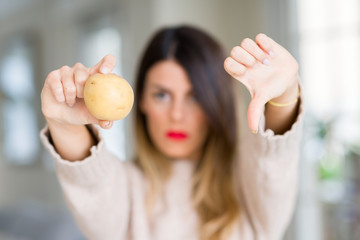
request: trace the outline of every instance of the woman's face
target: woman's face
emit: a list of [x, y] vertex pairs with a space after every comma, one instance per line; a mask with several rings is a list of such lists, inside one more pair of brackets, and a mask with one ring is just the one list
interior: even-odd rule
[[150, 68], [146, 75], [144, 91], [140, 104], [141, 110], [145, 114], [147, 127], [152, 141], [157, 148], [167, 157], [177, 159], [181, 158], [186, 159], [198, 160], [200, 156], [202, 147], [206, 139], [208, 126], [204, 112], [194, 96], [192, 85], [185, 70], [177, 63], [173, 60], [165, 60], [155, 64], [154, 66]]

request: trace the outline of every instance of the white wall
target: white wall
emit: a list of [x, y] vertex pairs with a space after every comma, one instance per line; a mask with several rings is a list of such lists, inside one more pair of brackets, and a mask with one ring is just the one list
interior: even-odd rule
[[234, 0], [222, 1], [205, 0], [193, 1], [189, 0], [179, 1], [155, 0], [153, 5], [154, 19], [154, 23], [155, 27], [171, 24], [187, 23], [199, 26], [208, 31], [215, 36], [229, 49], [236, 44], [239, 44], [244, 37], [254, 37], [256, 33], [261, 30], [261, 23], [259, 3], [257, 0], [251, 1], [238, 1]]

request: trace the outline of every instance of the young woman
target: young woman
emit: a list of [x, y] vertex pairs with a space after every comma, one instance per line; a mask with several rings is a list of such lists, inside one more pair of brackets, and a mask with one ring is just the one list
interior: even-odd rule
[[[298, 66], [296, 60], [282, 47], [264, 34], [257, 35], [255, 41], [246, 39], [232, 49], [230, 56], [225, 59], [222, 49], [214, 39], [199, 29], [187, 26], [161, 29], [155, 34], [146, 49], [138, 72], [135, 92], [136, 136], [137, 152], [134, 161], [121, 162], [107, 151], [95, 125], [110, 129], [112, 122], [95, 119], [86, 109], [83, 99], [83, 87], [87, 78], [93, 74], [111, 72], [116, 60], [110, 55], [106, 56], [95, 66], [88, 68], [79, 63], [71, 67], [63, 67], [50, 73], [45, 82], [42, 93], [42, 110], [48, 125], [41, 133], [42, 141], [55, 158], [58, 177], [69, 206], [78, 225], [88, 239], [110, 240], [121, 239], [147, 240], [154, 239], [211, 239], [280, 239], [291, 217], [297, 192], [297, 169], [302, 113], [298, 80]], [[238, 111], [236, 81], [231, 79], [230, 75], [246, 86], [252, 98], [248, 110], [248, 128], [238, 131], [241, 119], [237, 119]]]

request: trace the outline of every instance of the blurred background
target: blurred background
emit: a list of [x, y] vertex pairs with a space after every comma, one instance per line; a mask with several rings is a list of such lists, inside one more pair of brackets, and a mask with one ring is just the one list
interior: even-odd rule
[[[79, 240], [84, 239], [74, 223], [67, 209], [55, 174], [52, 160], [39, 142], [39, 131], [45, 124], [41, 112], [40, 95], [43, 83], [48, 73], [64, 65], [72, 66], [78, 61], [90, 66], [96, 63], [106, 54], [110, 53], [117, 57], [116, 73], [120, 74], [132, 84], [139, 56], [150, 35], [161, 26], [185, 23], [201, 27], [217, 38], [228, 52], [245, 37], [254, 38], [259, 31], [266, 33], [288, 49], [300, 63], [300, 73], [307, 109], [299, 175], [299, 194], [295, 213], [284, 240], [344, 240], [360, 239], [360, 52], [360, 4], [358, 0], [181, 0], [145, 0], [0, 0], [0, 240]], [[131, 116], [116, 123], [111, 131], [103, 131], [109, 149], [123, 159], [128, 159], [132, 153], [130, 124], [132, 120]], [[249, 101], [249, 96], [244, 94], [245, 101]]]

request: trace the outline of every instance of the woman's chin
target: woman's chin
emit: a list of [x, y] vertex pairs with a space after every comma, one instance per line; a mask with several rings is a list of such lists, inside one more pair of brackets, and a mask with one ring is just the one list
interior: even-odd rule
[[179, 152], [173, 152], [167, 151], [162, 153], [168, 158], [173, 160], [177, 160], [182, 159], [182, 160], [186, 159], [191, 160], [195, 160], [196, 158], [195, 154], [187, 153], [189, 154], [184, 154], [184, 152], [183, 151]]

